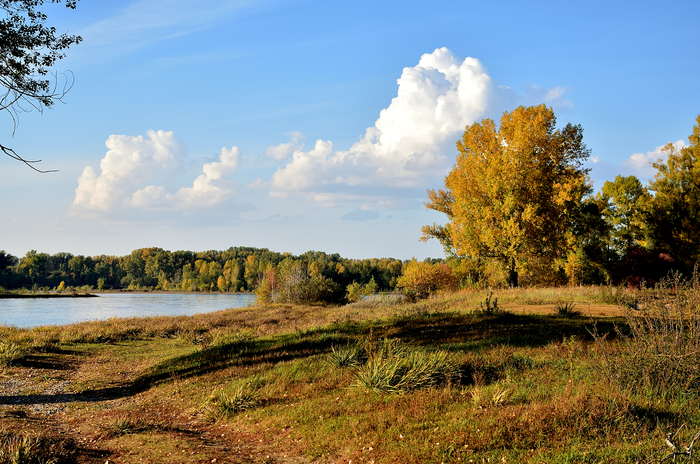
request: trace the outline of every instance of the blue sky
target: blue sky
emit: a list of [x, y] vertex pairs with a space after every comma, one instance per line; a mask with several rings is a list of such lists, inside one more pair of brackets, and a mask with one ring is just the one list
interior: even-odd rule
[[658, 148], [669, 142], [684, 144], [700, 111], [698, 2], [510, 2], [278, 1], [82, 0], [75, 11], [51, 4], [45, 9], [57, 31], [80, 34], [84, 38], [55, 69], [74, 72], [76, 82], [64, 101], [48, 111], [22, 114], [13, 138], [11, 118], [3, 114], [0, 138], [24, 157], [42, 159], [44, 169], [58, 169], [59, 173], [39, 174], [8, 158], [0, 156], [0, 248], [22, 257], [28, 250], [82, 254], [125, 254], [138, 247], [199, 250], [252, 246], [299, 253], [313, 249], [355, 258], [444, 256], [438, 242], [419, 243], [421, 225], [445, 220], [423, 206], [428, 188], [440, 188], [456, 157], [455, 143], [466, 125], [524, 104], [546, 103], [554, 108], [560, 126], [570, 122], [583, 125], [595, 187], [618, 174], [637, 174], [645, 183], [653, 173], [647, 162], [662, 155]]

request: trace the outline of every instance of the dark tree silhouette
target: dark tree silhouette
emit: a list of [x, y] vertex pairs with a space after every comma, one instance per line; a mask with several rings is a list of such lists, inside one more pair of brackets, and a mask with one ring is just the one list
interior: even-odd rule
[[[57, 73], [49, 69], [59, 60], [65, 57], [64, 51], [72, 45], [78, 43], [82, 40], [81, 36], [64, 34], [57, 35], [55, 27], [46, 26], [47, 16], [38, 9], [44, 4], [45, 0], [0, 0], [0, 7], [4, 12], [4, 17], [0, 21], [0, 89], [0, 110], [8, 113], [13, 121], [13, 135], [17, 127], [19, 114], [34, 109], [41, 112], [63, 98], [72, 86], [74, 81], [72, 73]], [[38, 172], [49, 172], [37, 169], [33, 164], [41, 160], [26, 160], [11, 148], [0, 143], [0, 150], [12, 158], [22, 162]], [[78, 0], [65, 0], [66, 8], [74, 9]], [[62, 3], [62, 0], [47, 0], [47, 3]]]

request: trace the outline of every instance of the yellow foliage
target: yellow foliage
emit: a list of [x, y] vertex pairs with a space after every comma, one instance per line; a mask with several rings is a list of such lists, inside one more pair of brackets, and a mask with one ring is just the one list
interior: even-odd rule
[[439, 290], [452, 290], [456, 289], [458, 283], [450, 268], [445, 263], [432, 264], [424, 262], [419, 262], [414, 259], [405, 266], [403, 275], [397, 280], [397, 287], [402, 288], [415, 293], [418, 298], [425, 298], [432, 292]]
[[461, 140], [457, 144], [459, 153], [454, 167], [445, 180], [445, 190], [428, 191], [427, 207], [447, 214], [449, 221], [445, 226], [435, 225], [423, 227], [423, 239], [436, 238], [458, 255], [473, 258], [496, 258], [509, 270], [511, 285], [517, 285], [517, 272], [527, 270], [529, 262], [546, 258], [552, 265], [567, 254], [567, 242], [573, 218], [584, 195], [590, 191], [587, 173], [581, 164], [590, 155], [582, 141], [582, 127], [569, 124], [562, 130], [555, 129], [556, 119], [552, 110], [544, 105], [532, 107], [521, 107], [503, 114], [498, 128], [493, 120], [487, 119], [467, 127]]

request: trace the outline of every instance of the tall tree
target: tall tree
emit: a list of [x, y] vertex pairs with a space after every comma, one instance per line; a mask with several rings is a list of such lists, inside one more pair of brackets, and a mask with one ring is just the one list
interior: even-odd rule
[[[44, 4], [44, 0], [0, 0], [0, 8], [6, 13], [0, 21], [0, 85], [4, 90], [4, 95], [0, 95], [0, 110], [6, 111], [10, 116], [16, 129], [18, 114], [33, 109], [40, 111], [53, 105], [55, 101], [60, 101], [73, 84], [72, 75], [52, 73], [50, 69], [59, 60], [65, 57], [64, 50], [82, 40], [80, 36], [64, 34], [57, 35], [55, 27], [46, 26], [47, 16], [38, 9]], [[0, 144], [0, 150], [9, 156], [24, 163], [38, 171], [32, 164], [41, 160], [27, 160], [5, 145]], [[65, 6], [72, 9], [76, 7], [77, 0], [65, 0]], [[61, 0], [49, 0], [48, 3], [61, 3]]]
[[508, 272], [508, 284], [518, 286], [518, 274], [536, 262], [550, 264], [565, 257], [572, 243], [571, 227], [584, 195], [590, 191], [586, 169], [581, 164], [589, 157], [589, 151], [583, 142], [581, 125], [568, 124], [561, 130], [556, 129], [556, 118], [551, 108], [541, 105], [532, 107], [521, 107], [503, 114], [498, 128], [493, 120], [487, 119], [467, 127], [461, 141], [457, 142], [458, 154], [455, 166], [446, 178], [444, 190], [429, 190], [427, 207], [446, 214], [449, 221], [445, 226], [435, 225], [423, 227], [423, 239], [437, 238], [454, 254], [472, 258], [491, 258], [499, 260]]
[[677, 151], [671, 142], [664, 149], [669, 156], [665, 162], [660, 160], [652, 165], [659, 170], [648, 188], [655, 192], [651, 206], [649, 220], [651, 232], [652, 246], [659, 251], [663, 251], [690, 268], [696, 261], [700, 260], [700, 115], [698, 115], [692, 134], [688, 137], [690, 145]]
[[622, 256], [627, 255], [633, 247], [646, 247], [646, 221], [645, 214], [651, 196], [636, 176], [623, 177], [618, 175], [614, 181], [606, 181], [602, 187], [600, 196], [607, 206], [603, 210], [603, 216], [610, 226], [611, 230], [613, 248]]

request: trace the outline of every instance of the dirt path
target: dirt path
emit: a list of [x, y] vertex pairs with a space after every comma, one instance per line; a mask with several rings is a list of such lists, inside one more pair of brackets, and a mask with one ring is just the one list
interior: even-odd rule
[[78, 463], [92, 464], [119, 463], [224, 463], [259, 464], [263, 463], [296, 464], [306, 462], [277, 452], [275, 445], [265, 438], [257, 437], [221, 424], [207, 422], [187, 398], [151, 389], [136, 390], [132, 383], [142, 369], [140, 363], [126, 363], [110, 360], [103, 356], [86, 356], [80, 353], [61, 352], [39, 354], [27, 358], [23, 365], [4, 369], [0, 374], [0, 429], [39, 435], [50, 435], [70, 443]]

